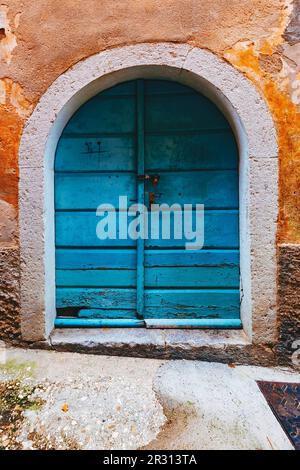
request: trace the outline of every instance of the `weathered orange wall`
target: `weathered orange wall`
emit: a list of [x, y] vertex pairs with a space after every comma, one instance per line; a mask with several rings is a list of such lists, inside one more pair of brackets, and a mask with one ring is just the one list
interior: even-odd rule
[[166, 41], [192, 44], [212, 51], [235, 66], [249, 77], [261, 91], [268, 102], [278, 129], [280, 149], [280, 199], [279, 242], [300, 243], [300, 118], [297, 106], [300, 102], [300, 18], [300, 0], [103, 0], [10, 0], [4, 5], [0, 5], [0, 160], [0, 246], [15, 242], [13, 235], [8, 235], [2, 228], [6, 220], [11, 223], [12, 213], [17, 207], [17, 188], [18, 176], [17, 159], [19, 141], [23, 125], [40, 96], [59, 75], [79, 60], [107, 48], [141, 42], [159, 42]]

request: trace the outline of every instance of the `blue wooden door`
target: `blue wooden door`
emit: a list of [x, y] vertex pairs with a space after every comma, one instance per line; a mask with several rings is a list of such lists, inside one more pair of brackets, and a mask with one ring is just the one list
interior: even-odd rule
[[[81, 107], [69, 121], [58, 143], [55, 164], [56, 253], [56, 284], [57, 326], [109, 326], [240, 327], [239, 255], [238, 154], [234, 137], [227, 121], [215, 105], [203, 96], [189, 88], [174, 82], [154, 80], [139, 80], [120, 84], [96, 96]], [[130, 218], [125, 218], [119, 203], [119, 196], [127, 197], [128, 204], [168, 204], [191, 205], [204, 204], [204, 249], [185, 250], [186, 238], [176, 239], [172, 222], [170, 238], [164, 238], [160, 232], [153, 238], [149, 221], [149, 238], [136, 240], [120, 235], [127, 231]], [[96, 209], [101, 203], [107, 206], [106, 216], [113, 206], [117, 208], [115, 215], [117, 223], [116, 237], [99, 240], [96, 233], [97, 218]], [[171, 222], [175, 214], [170, 211]]]

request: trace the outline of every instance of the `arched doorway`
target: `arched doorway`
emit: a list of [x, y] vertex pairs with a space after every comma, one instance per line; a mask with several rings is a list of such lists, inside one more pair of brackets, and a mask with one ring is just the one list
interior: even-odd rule
[[[98, 93], [121, 82], [136, 79], [164, 79], [176, 81], [189, 86], [205, 95], [221, 109], [234, 131], [239, 151], [239, 221], [240, 243], [240, 309], [243, 331], [211, 334], [182, 332], [183, 351], [191, 350], [194, 346], [206, 352], [206, 345], [218, 351], [218, 357], [222, 357], [225, 345], [235, 346], [239, 357], [241, 349], [248, 348], [249, 343], [262, 344], [273, 342], [276, 337], [277, 306], [274, 300], [276, 296], [276, 238], [278, 207], [278, 151], [275, 127], [266, 103], [254, 86], [244, 75], [210, 52], [185, 44], [162, 43], [152, 44], [145, 43], [106, 50], [80, 61], [57, 78], [41, 98], [24, 128], [19, 153], [20, 176], [19, 183], [19, 212], [21, 271], [21, 318], [22, 338], [27, 341], [38, 341], [47, 339], [53, 330], [56, 316], [55, 251], [54, 159], [58, 141], [68, 121], [81, 106]], [[155, 347], [164, 348], [166, 344], [162, 330], [152, 335], [150, 330], [136, 329], [138, 338], [137, 355], [140, 350], [140, 341], [155, 336]], [[77, 342], [82, 342], [82, 335], [90, 336], [92, 331], [83, 329], [80, 334], [72, 330]], [[120, 330], [116, 330], [114, 344], [118, 345]], [[66, 328], [62, 333], [66, 337], [72, 333]], [[126, 348], [131, 335], [124, 342]], [[99, 339], [104, 333], [98, 330]], [[172, 351], [177, 348], [170, 342]]]
[[[139, 79], [121, 83], [98, 94], [80, 107], [65, 127], [58, 143], [55, 160], [55, 213], [57, 326], [138, 326], [236, 328], [240, 327], [239, 230], [239, 179], [238, 150], [233, 132], [228, 122], [217, 106], [206, 97], [187, 86], [168, 80]], [[185, 227], [181, 226], [181, 234], [174, 234], [178, 228], [174, 222], [177, 213], [170, 209], [174, 203], [177, 209], [188, 207], [194, 225], [196, 204], [204, 204], [204, 244], [202, 250], [198, 247], [187, 249], [188, 236]], [[133, 217], [124, 214], [125, 209], [120, 207], [120, 198], [125, 198], [127, 204], [145, 204], [147, 210], [151, 204], [163, 205], [164, 209], [158, 216], [151, 219], [145, 239], [132, 239], [127, 232]], [[99, 219], [96, 214], [97, 208], [101, 204], [113, 213], [117, 228], [113, 238], [98, 239], [96, 227]], [[170, 216], [170, 234], [165, 237], [162, 232], [163, 211]], [[101, 212], [102, 220], [109, 215], [105, 210]], [[125, 227], [127, 236], [119, 236]], [[186, 220], [183, 212], [181, 222]]]

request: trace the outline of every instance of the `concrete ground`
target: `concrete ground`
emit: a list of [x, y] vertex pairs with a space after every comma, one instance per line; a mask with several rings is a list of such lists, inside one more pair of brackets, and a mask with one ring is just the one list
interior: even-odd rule
[[255, 380], [267, 380], [300, 382], [300, 374], [286, 369], [227, 365], [216, 363], [177, 360], [171, 361], [101, 356], [47, 351], [3, 348], [0, 354], [0, 448], [5, 449], [221, 449], [292, 449], [290, 442], [268, 406], [257, 385]]

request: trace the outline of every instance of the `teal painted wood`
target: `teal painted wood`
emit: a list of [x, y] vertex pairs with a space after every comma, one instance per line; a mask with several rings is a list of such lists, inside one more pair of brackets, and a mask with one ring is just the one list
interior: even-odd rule
[[55, 327], [60, 328], [68, 327], [69, 328], [75, 327], [100, 328], [115, 327], [119, 328], [130, 327], [145, 327], [146, 324], [148, 328], [193, 328], [206, 329], [204, 328], [217, 329], [241, 329], [242, 324], [240, 319], [202, 319], [174, 320], [170, 321], [169, 319], [141, 320], [132, 320], [94, 319], [61, 317], [55, 320]]
[[[77, 320], [85, 322], [93, 311], [95, 325], [117, 326], [114, 320], [134, 321], [142, 310], [145, 317], [164, 323], [191, 326], [193, 322], [205, 320], [201, 327], [222, 325], [229, 328], [239, 324], [239, 238], [238, 215], [238, 161], [236, 143], [227, 121], [212, 102], [187, 87], [173, 82], [154, 80], [140, 81], [138, 96], [136, 81], [120, 84], [94, 97], [77, 111], [66, 127], [58, 145], [55, 166], [57, 301], [58, 315], [68, 314], [68, 318], [62, 320], [66, 326], [71, 320], [70, 315], [81, 316]], [[101, 241], [96, 237], [96, 225], [100, 218], [95, 216], [95, 208], [103, 202], [116, 205], [119, 195], [127, 195], [130, 204], [149, 196], [150, 191], [154, 193], [155, 203], [204, 203], [206, 207], [205, 218], [205, 250], [186, 251], [183, 244], [188, 240], [162, 239], [137, 242], [129, 240]], [[137, 179], [137, 174], [159, 174], [160, 180], [156, 187]]]
[[81, 107], [67, 125], [64, 131], [65, 134], [73, 134], [80, 135], [86, 133], [90, 135], [96, 134], [101, 136], [101, 134], [113, 136], [115, 134], [121, 135], [128, 133], [135, 134], [135, 96], [124, 97], [120, 96], [118, 99], [112, 98], [107, 98], [102, 100], [96, 98], [96, 105], [93, 99], [90, 100]]
[[95, 269], [106, 268], [106, 269], [113, 268], [118, 269], [131, 268], [136, 268], [136, 249], [87, 249], [73, 249], [68, 247], [67, 249], [56, 249], [56, 269]]
[[[238, 266], [232, 267], [224, 267], [220, 266], [216, 267], [182, 267], [174, 266], [172, 267], [145, 268], [145, 276], [144, 283], [146, 287], [191, 287], [189, 286], [199, 287], [220, 288], [222, 287], [239, 288], [239, 270]], [[57, 269], [56, 276], [56, 282], [57, 286], [110, 287], [114, 286], [121, 287], [135, 287], [137, 284], [137, 270], [134, 270], [98, 268], [98, 269], [65, 270]]]
[[145, 325], [142, 320], [132, 319], [102, 319], [70, 318], [67, 317], [63, 318], [56, 318], [55, 323], [55, 327], [59, 328], [64, 327], [70, 328], [74, 327], [76, 328], [81, 327], [94, 328], [92, 327], [101, 328], [110, 328], [112, 327], [121, 328], [144, 327]]
[[111, 309], [107, 310], [98, 308], [96, 309], [84, 308], [78, 310], [77, 317], [80, 318], [100, 318], [121, 319], [128, 319], [133, 320], [137, 318], [136, 309]]
[[130, 287], [134, 288], [137, 284], [136, 269], [128, 270], [118, 268], [116, 269], [92, 269], [72, 270], [68, 269], [64, 270], [57, 269], [56, 274], [56, 285], [60, 287], [68, 286], [79, 287], [119, 287]]
[[197, 290], [195, 289], [191, 290], [187, 289], [178, 289], [164, 290], [160, 289], [154, 290], [145, 290], [145, 317], [150, 318], [157, 318], [158, 308], [160, 313], [160, 318], [201, 318], [205, 317], [218, 318], [239, 318], [239, 313], [240, 297], [238, 289], [214, 290]]
[[[157, 312], [160, 312], [160, 318], [198, 318], [202, 317], [223, 318], [239, 318], [239, 289], [214, 289], [216, 290], [174, 289], [170, 290], [156, 289], [151, 290], [145, 289], [145, 312], [147, 312], [147, 318], [153, 318], [157, 317]], [[80, 309], [85, 308], [98, 309], [107, 310], [106, 315], [111, 316], [114, 310], [130, 310], [136, 308], [136, 293], [135, 289], [120, 288], [69, 288], [57, 287], [57, 308], [61, 309], [71, 307]]]
[[113, 173], [112, 172], [99, 174], [84, 174], [80, 173], [68, 174], [59, 173], [56, 177], [56, 188], [55, 201], [57, 210], [68, 210], [70, 209], [79, 211], [90, 210], [94, 211], [93, 215], [100, 204], [109, 204], [115, 207], [119, 207], [119, 196], [127, 196], [129, 205], [133, 204], [136, 199], [136, 192], [135, 188], [136, 176], [134, 173]]
[[148, 328], [174, 328], [193, 329], [197, 328], [202, 329], [238, 329], [242, 328], [242, 323], [240, 319], [217, 319], [213, 318], [209, 319], [208, 318], [194, 319], [161, 319], [145, 319], [145, 323]]
[[207, 250], [191, 250], [187, 251], [178, 249], [174, 250], [145, 250], [145, 266], [153, 266], [157, 267], [164, 266], [173, 266], [178, 267], [182, 266], [207, 267], [216, 267], [220, 266], [227, 267], [227, 266], [234, 267], [234, 266], [239, 267], [239, 250], [221, 250], [215, 249], [211, 251]]
[[185, 94], [194, 95], [194, 91], [189, 87], [174, 81], [156, 80], [145, 80], [145, 89], [146, 95], [170, 95]]
[[204, 288], [239, 288], [239, 267], [223, 266], [211, 267], [183, 267], [176, 266], [172, 267], [145, 268], [145, 283], [146, 287], [153, 287], [157, 288], [162, 287], [176, 287], [189, 288], [191, 285], [195, 288], [203, 287]]
[[107, 288], [69, 288], [57, 287], [57, 308], [64, 308], [71, 307], [80, 309], [83, 308], [100, 308], [110, 310], [116, 309], [117, 310], [127, 310], [136, 309], [136, 293], [135, 289]]
[[191, 204], [195, 205], [200, 202], [205, 205], [205, 209], [218, 208], [238, 209], [238, 176], [236, 170], [220, 171], [198, 171], [194, 170], [193, 172], [165, 172], [160, 174], [159, 184], [155, 188], [151, 187], [151, 183], [146, 183], [146, 191], [154, 190], [155, 198], [155, 203], [160, 204], [164, 203], [171, 205], [176, 201], [177, 204]]
[[[118, 247], [122, 246], [127, 247], [131, 247], [136, 245], [136, 241], [131, 239], [120, 240], [118, 235], [116, 239], [98, 240], [96, 233], [96, 224], [101, 218], [97, 218], [94, 212], [56, 212], [56, 243], [57, 247], [63, 246], [76, 247]], [[239, 214], [237, 210], [206, 210], [204, 215], [205, 231], [205, 247], [222, 248], [239, 248], [238, 219]], [[163, 248], [179, 247], [184, 248], [188, 239], [183, 237], [183, 239], [175, 239], [173, 231], [174, 223], [174, 216], [172, 212], [170, 215], [171, 225], [171, 235], [170, 239], [162, 239], [161, 233], [158, 240], [152, 239], [145, 239], [145, 247], [156, 247]], [[116, 212], [117, 228], [117, 235], [119, 232], [119, 214]], [[160, 227], [162, 227], [162, 219], [160, 215]], [[149, 226], [151, 230], [151, 219]]]
[[148, 169], [153, 172], [176, 171], [205, 170], [218, 170], [237, 169], [236, 148], [236, 144], [232, 136], [232, 132], [227, 129], [221, 132], [212, 130], [210, 132], [180, 133], [169, 133], [153, 135], [148, 135], [145, 144], [145, 151]]
[[55, 172], [79, 172], [80, 174], [88, 172], [98, 172], [109, 171], [111, 172], [116, 171], [120, 172], [127, 171], [135, 171], [136, 167], [135, 154], [135, 147], [134, 136], [122, 135], [118, 137], [106, 136], [100, 136], [92, 137], [88, 135], [81, 135], [66, 137], [64, 133], [58, 144], [57, 153], [60, 157], [55, 160]]
[[128, 81], [119, 84], [111, 88], [107, 89], [96, 95], [95, 99], [100, 99], [100, 100], [106, 97], [113, 97], [118, 98], [119, 96], [130, 95], [131, 95], [135, 96], [136, 92], [136, 81]]
[[[56, 265], [57, 269], [75, 270], [86, 269], [134, 269], [136, 268], [136, 251], [132, 249], [67, 249], [56, 249]], [[152, 250], [145, 250], [145, 258], [144, 263], [146, 267], [178, 267], [182, 266], [191, 267], [239, 267], [239, 250], [191, 250], [187, 251], [178, 249], [174, 250]]]
[[215, 105], [206, 98], [196, 93], [184, 95], [174, 94], [170, 99], [170, 95], [146, 95], [145, 100], [145, 127], [146, 133], [164, 133], [172, 131], [178, 133], [182, 132], [200, 131], [213, 129], [214, 130], [228, 129], [229, 125], [225, 118]]
[[237, 329], [242, 328], [242, 323], [240, 319], [210, 319], [206, 318], [198, 320], [194, 319], [183, 320], [179, 319], [180, 320], [158, 319], [152, 320], [150, 319], [145, 321], [141, 320], [109, 320], [86, 318], [71, 318], [65, 317], [55, 319], [55, 328], [109, 328], [113, 327], [118, 328], [135, 328], [137, 327], [144, 328], [147, 324], [147, 328], [197, 328], [201, 329], [205, 328], [220, 329]]
[[[179, 204], [196, 204], [200, 201], [205, 205], [206, 209], [218, 207], [223, 208], [238, 208], [237, 173], [234, 169], [226, 171], [193, 171], [193, 178], [190, 172], [167, 172], [160, 174], [160, 180], [157, 188], [153, 188], [151, 183], [146, 182], [146, 191], [155, 191], [155, 203], [172, 205], [175, 201]], [[119, 196], [127, 196], [129, 206], [137, 201], [136, 192], [136, 177], [134, 173], [107, 172], [98, 174], [66, 173], [57, 174], [56, 181], [56, 208], [60, 210], [74, 209], [79, 210], [96, 210], [99, 204], [109, 203], [118, 208], [119, 202]], [[139, 203], [143, 204], [144, 198], [144, 181], [139, 181], [140, 195]]]

